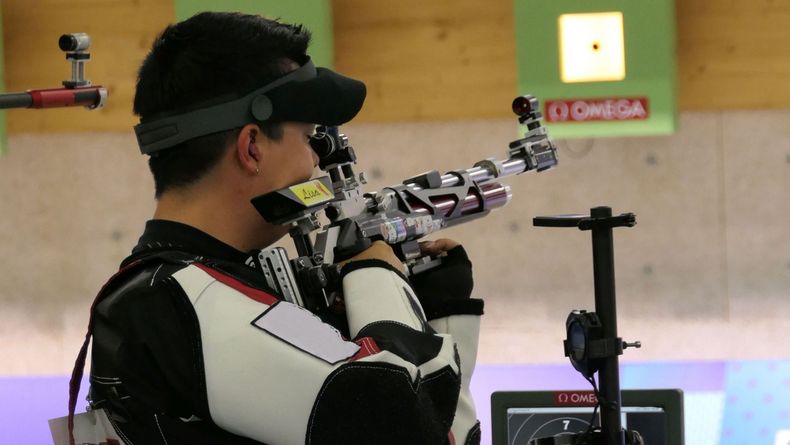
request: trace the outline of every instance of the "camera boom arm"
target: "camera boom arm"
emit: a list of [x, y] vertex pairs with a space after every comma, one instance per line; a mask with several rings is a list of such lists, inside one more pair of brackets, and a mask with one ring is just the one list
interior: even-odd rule
[[24, 92], [6, 93], [0, 93], [0, 109], [21, 108], [49, 108], [79, 105], [91, 109], [100, 108], [105, 104], [108, 96], [108, 90], [101, 86], [92, 86], [90, 81], [84, 78], [85, 72], [85, 64], [90, 58], [89, 48], [91, 40], [87, 33], [63, 34], [59, 39], [59, 48], [66, 53], [66, 58], [71, 64], [71, 78], [62, 82], [64, 88], [32, 89]]

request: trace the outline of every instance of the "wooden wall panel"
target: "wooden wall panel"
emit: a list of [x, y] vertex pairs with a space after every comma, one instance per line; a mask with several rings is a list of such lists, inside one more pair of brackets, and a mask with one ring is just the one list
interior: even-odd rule
[[5, 49], [6, 91], [21, 91], [33, 88], [55, 88], [61, 86], [61, 81], [70, 78], [70, 65], [56, 43], [62, 33], [87, 32], [92, 37], [91, 60], [86, 66], [87, 78], [108, 88], [109, 98], [105, 108], [92, 111], [83, 109], [9, 110], [8, 115], [8, 133], [103, 130], [129, 130], [137, 121], [131, 111], [137, 69], [158, 32], [174, 19], [173, 1], [144, 0], [3, 0], [3, 25]]
[[[359, 121], [412, 121], [510, 116], [509, 103], [516, 93], [515, 43], [512, 0], [454, 0], [379, 2], [360, 0], [333, 0], [336, 70], [367, 81], [370, 96]], [[78, 110], [15, 110], [8, 113], [9, 133], [98, 130], [128, 130], [136, 121], [130, 112], [136, 70], [156, 33], [174, 18], [172, 1], [138, 0], [3, 0], [3, 23], [7, 91], [56, 86], [69, 75], [69, 68], [55, 42], [62, 32], [87, 31], [93, 36], [93, 59], [87, 67], [89, 79], [109, 86], [111, 95], [107, 108], [94, 112]], [[695, 110], [790, 108], [790, 5], [787, 0], [676, 0], [678, 23], [678, 70], [680, 111]]]
[[[412, 120], [509, 116], [509, 108], [500, 106], [516, 92], [512, 8], [513, 0], [492, 0], [484, 2], [468, 0], [421, 2], [413, 0], [384, 4], [362, 0], [335, 0], [336, 67], [369, 82], [371, 97], [360, 120]], [[755, 0], [748, 2], [729, 0], [676, 0], [677, 25], [679, 107], [681, 111], [696, 110], [790, 108], [790, 18], [790, 2], [782, 0]], [[554, 38], [548, 35], [534, 38]]]
[[335, 66], [337, 70], [364, 80], [369, 85], [369, 97], [359, 119], [372, 121], [471, 118], [507, 116], [516, 91], [515, 39], [513, 27], [513, 6], [510, 0], [482, 1], [476, 0], [440, 0], [436, 1], [406, 0], [395, 2], [366, 2], [362, 0], [334, 0]]
[[678, 23], [678, 61], [679, 109], [684, 110], [700, 110], [790, 108], [790, 0], [751, 0], [747, 2], [731, 0], [676, 0]]

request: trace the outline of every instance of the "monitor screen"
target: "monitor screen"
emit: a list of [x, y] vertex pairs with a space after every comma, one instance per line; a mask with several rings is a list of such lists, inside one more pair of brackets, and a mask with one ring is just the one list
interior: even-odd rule
[[[492, 409], [493, 445], [527, 445], [533, 439], [573, 434], [586, 431], [592, 421], [595, 426], [600, 426], [600, 417], [592, 418], [596, 396], [590, 391], [523, 391], [519, 392], [496, 392], [492, 394]], [[621, 423], [624, 428], [638, 431], [648, 445], [683, 445], [683, 427], [682, 390], [623, 390], [622, 395]]]

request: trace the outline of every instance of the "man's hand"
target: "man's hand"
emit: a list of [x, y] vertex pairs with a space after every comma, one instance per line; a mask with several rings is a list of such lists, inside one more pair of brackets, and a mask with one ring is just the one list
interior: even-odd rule
[[392, 249], [391, 246], [383, 241], [375, 241], [369, 248], [346, 261], [341, 262], [340, 264], [344, 265], [350, 262], [362, 260], [369, 260], [374, 259], [387, 262], [401, 272], [405, 272], [405, 266], [395, 254]]
[[423, 254], [442, 257], [442, 265], [410, 277], [411, 284], [423, 306], [433, 306], [447, 300], [470, 299], [473, 285], [472, 265], [463, 247], [455, 241], [448, 239], [438, 239], [438, 240], [419, 243]]

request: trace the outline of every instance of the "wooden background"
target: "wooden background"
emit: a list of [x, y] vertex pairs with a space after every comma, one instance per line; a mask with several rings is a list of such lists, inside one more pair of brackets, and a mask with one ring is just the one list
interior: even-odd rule
[[[369, 87], [369, 97], [359, 122], [420, 121], [509, 117], [508, 105], [516, 90], [515, 47], [511, 0], [455, 0], [379, 2], [360, 0], [332, 0], [337, 71], [365, 80]], [[83, 114], [64, 109], [8, 111], [8, 133], [78, 131], [127, 131], [135, 122], [131, 109], [136, 70], [155, 36], [174, 17], [173, 2], [154, 0], [2, 0], [7, 91], [54, 87], [70, 75], [69, 67], [55, 41], [64, 32], [89, 32], [93, 38], [92, 61], [87, 64], [88, 78], [109, 88], [111, 97], [105, 109]], [[785, 108], [790, 106], [790, 0], [677, 0], [679, 110], [684, 111]]]

